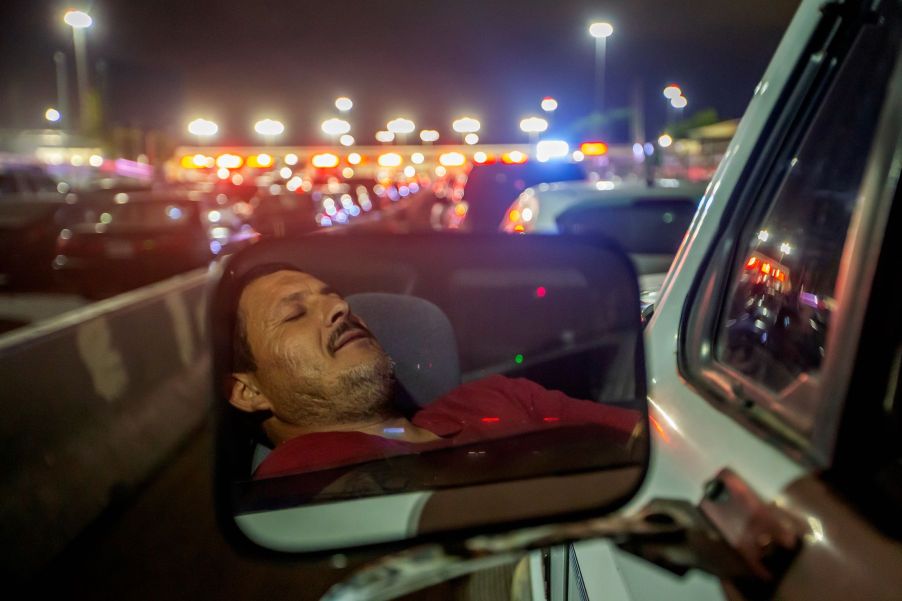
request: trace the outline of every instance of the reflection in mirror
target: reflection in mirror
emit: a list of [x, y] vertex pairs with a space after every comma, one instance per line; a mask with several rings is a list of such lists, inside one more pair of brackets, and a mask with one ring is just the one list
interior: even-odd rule
[[623, 502], [641, 481], [647, 450], [638, 298], [634, 272], [617, 250], [564, 240], [411, 236], [395, 242], [376, 235], [370, 238], [330, 237], [254, 248], [231, 261], [214, 298], [214, 338], [219, 338], [217, 374], [229, 427], [220, 432], [220, 469], [226, 471], [230, 510], [242, 532], [255, 542], [280, 551], [316, 551], [390, 541], [456, 529], [488, 526], [596, 509]]

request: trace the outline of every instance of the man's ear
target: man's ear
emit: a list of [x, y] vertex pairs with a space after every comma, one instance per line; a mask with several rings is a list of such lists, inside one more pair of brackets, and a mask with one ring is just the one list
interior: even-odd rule
[[269, 400], [261, 390], [253, 376], [247, 373], [233, 373], [233, 384], [229, 400], [230, 404], [242, 411], [250, 413], [271, 410], [272, 406]]

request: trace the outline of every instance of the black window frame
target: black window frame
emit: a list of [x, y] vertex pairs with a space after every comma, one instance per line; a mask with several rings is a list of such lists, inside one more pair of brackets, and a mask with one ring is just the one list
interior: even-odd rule
[[[892, 198], [878, 193], [886, 182], [886, 156], [895, 153], [898, 133], [890, 127], [897, 123], [902, 101], [902, 52], [895, 62], [868, 157], [860, 191], [869, 188], [872, 202], [857, 204], [854, 210], [842, 254], [842, 284], [838, 286], [838, 312], [830, 330], [823, 369], [841, 366], [836, 372], [796, 388], [795, 405], [788, 405], [774, 392], [715, 358], [715, 347], [726, 302], [731, 292], [740, 255], [746, 250], [752, 224], [758, 224], [772, 205], [790, 162], [813, 123], [817, 111], [862, 28], [875, 23], [880, 8], [874, 5], [829, 3], [822, 8], [822, 18], [777, 104], [785, 108], [772, 115], [751, 157], [758, 157], [746, 166], [728, 203], [723, 227], [705, 256], [683, 308], [680, 324], [678, 361], [680, 371], [711, 403], [796, 460], [811, 466], [824, 467], [831, 463], [867, 300], [860, 290], [869, 290], [880, 248]], [[859, 287], [859, 302], [852, 304], [842, 299], [847, 295], [851, 280]], [[860, 248], [866, 239], [871, 248]]]

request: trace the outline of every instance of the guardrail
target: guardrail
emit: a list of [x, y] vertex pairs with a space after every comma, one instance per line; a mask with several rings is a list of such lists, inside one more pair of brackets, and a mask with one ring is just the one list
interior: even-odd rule
[[3, 417], [0, 421], [0, 455], [7, 464], [0, 477], [0, 538], [5, 572], [25, 579], [54, 556], [119, 497], [137, 487], [200, 424], [210, 403], [209, 345], [205, 342], [207, 270], [198, 270], [115, 297], [0, 336], [0, 381], [2, 385]]

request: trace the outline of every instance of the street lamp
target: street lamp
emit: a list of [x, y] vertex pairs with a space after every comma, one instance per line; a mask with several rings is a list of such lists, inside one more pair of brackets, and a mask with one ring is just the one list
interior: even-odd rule
[[421, 141], [431, 144], [439, 139], [440, 135], [437, 130], [422, 130], [419, 135]]
[[481, 127], [481, 123], [475, 118], [465, 116], [452, 121], [452, 129], [463, 136], [470, 133], [477, 133]]
[[[603, 114], [604, 106], [604, 86], [606, 43], [607, 38], [613, 34], [613, 27], [610, 23], [604, 22], [594, 22], [589, 27], [589, 33], [595, 40], [595, 104], [600, 116]], [[600, 121], [596, 128], [596, 134], [600, 135]]]
[[59, 122], [61, 118], [60, 112], [56, 108], [51, 107], [46, 110], [44, 114], [45, 119], [49, 122], [54, 123]]
[[465, 135], [464, 140], [467, 145], [473, 145], [477, 144], [479, 140], [479, 136], [475, 133], [469, 133]]
[[671, 106], [675, 109], [682, 109], [687, 106], [688, 102], [685, 96], [679, 95], [680, 96], [675, 96], [670, 99]]
[[69, 10], [64, 14], [63, 21], [72, 28], [73, 42], [75, 56], [78, 93], [78, 101], [80, 116], [80, 124], [83, 131], [88, 129], [88, 114], [86, 107], [89, 87], [85, 35], [84, 30], [92, 26], [93, 20], [86, 12], [75, 10]]
[[532, 116], [521, 120], [519, 126], [521, 130], [529, 135], [530, 143], [532, 144], [536, 143], [539, 134], [546, 131], [548, 128], [548, 124], [547, 120], [540, 117]]
[[554, 98], [549, 96], [544, 98], [541, 102], [541, 106], [542, 110], [548, 113], [553, 113], [558, 107], [558, 102]]
[[671, 146], [673, 142], [673, 138], [669, 134], [665, 133], [660, 135], [658, 139], [658, 145], [662, 148], [666, 148]]
[[383, 143], [388, 143], [392, 142], [395, 138], [395, 134], [393, 132], [385, 130], [378, 130], [375, 135], [376, 140]]
[[663, 96], [669, 100], [682, 95], [682, 91], [680, 87], [675, 84], [670, 84], [663, 89]]
[[415, 131], [415, 124], [412, 120], [402, 117], [397, 117], [387, 123], [386, 127], [387, 131], [399, 136], [402, 142], [406, 141], [406, 135]]
[[201, 118], [197, 118], [188, 123], [187, 127], [187, 131], [198, 139], [198, 143], [200, 144], [203, 138], [211, 137], [217, 134], [218, 130], [218, 126], [215, 122]]
[[285, 129], [284, 124], [277, 120], [267, 118], [256, 122], [254, 125], [255, 132], [263, 137], [266, 144], [271, 145], [274, 138], [279, 136], [284, 133]]
[[321, 126], [321, 130], [328, 135], [332, 137], [340, 136], [349, 133], [351, 128], [350, 123], [342, 119], [336, 118], [329, 118], [322, 122]]
[[350, 111], [353, 106], [353, 103], [351, 99], [346, 97], [339, 97], [335, 99], [334, 104], [337, 110], [341, 112], [345, 112]]

